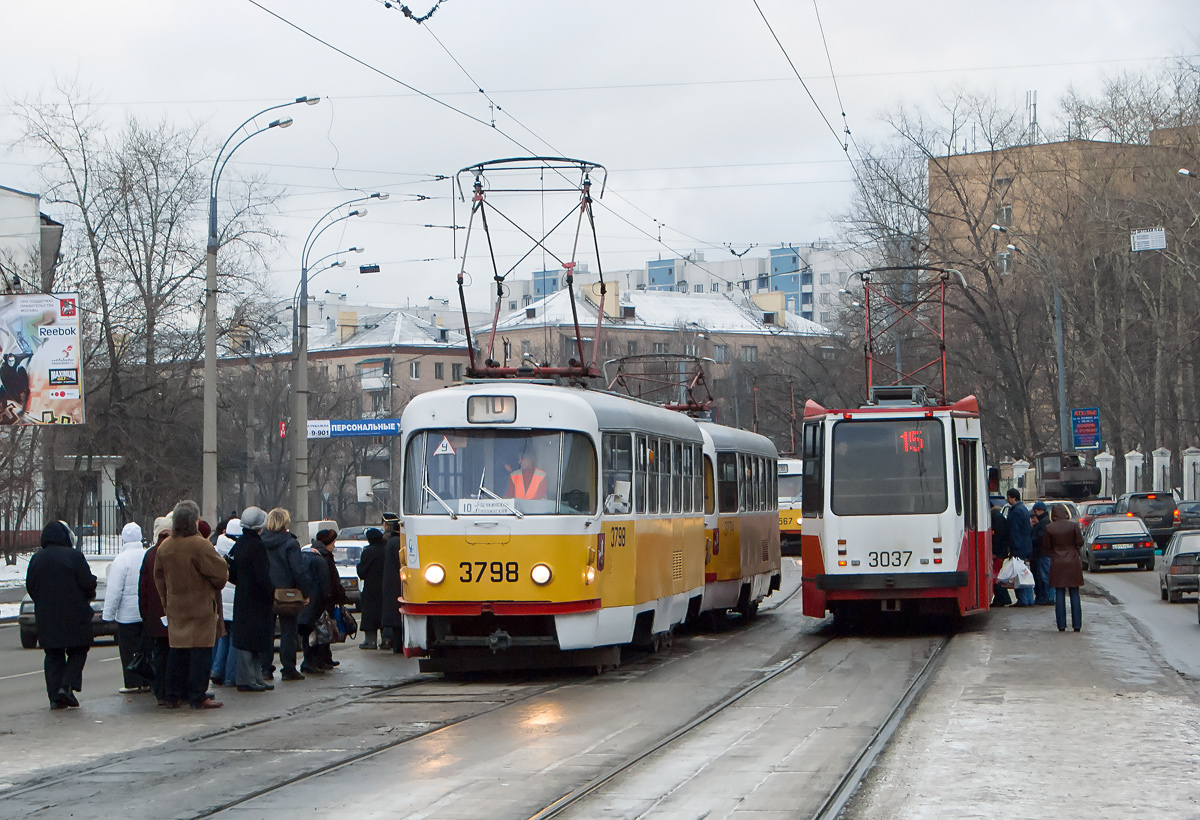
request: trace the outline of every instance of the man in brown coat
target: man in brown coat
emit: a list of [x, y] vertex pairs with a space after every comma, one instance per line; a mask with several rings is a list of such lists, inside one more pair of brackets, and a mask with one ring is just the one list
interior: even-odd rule
[[198, 532], [199, 509], [195, 501], [181, 501], [174, 509], [172, 533], [159, 547], [154, 565], [155, 585], [161, 597], [167, 620], [169, 647], [167, 670], [166, 705], [174, 709], [185, 696], [193, 709], [209, 709], [222, 707], [207, 691], [212, 649], [216, 641], [224, 632], [220, 593], [228, 579], [228, 566], [211, 543]]
[[1081, 631], [1082, 620], [1079, 590], [1083, 582], [1082, 565], [1080, 551], [1084, 542], [1078, 522], [1068, 519], [1064, 505], [1054, 505], [1050, 522], [1042, 539], [1042, 550], [1050, 556], [1049, 584], [1055, 591], [1055, 611], [1057, 627], [1060, 632], [1065, 631], [1066, 625], [1065, 598], [1068, 591], [1070, 595], [1072, 625], [1075, 632]]

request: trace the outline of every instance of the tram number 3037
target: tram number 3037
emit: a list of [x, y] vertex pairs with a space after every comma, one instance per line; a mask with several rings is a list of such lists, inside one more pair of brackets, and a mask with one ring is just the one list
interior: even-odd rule
[[493, 582], [517, 582], [520, 578], [518, 562], [468, 562], [464, 561], [459, 564], [462, 574], [459, 579], [463, 583], [480, 582], [487, 578]]
[[912, 558], [912, 551], [897, 551], [868, 552], [868, 567], [900, 567], [907, 566]]

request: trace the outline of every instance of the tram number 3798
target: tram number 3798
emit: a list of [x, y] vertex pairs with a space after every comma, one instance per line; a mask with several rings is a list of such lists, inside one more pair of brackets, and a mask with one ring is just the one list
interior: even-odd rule
[[912, 551], [897, 551], [868, 552], [868, 567], [900, 567], [907, 566], [912, 558]]
[[459, 566], [463, 573], [458, 580], [465, 583], [478, 582], [483, 581], [486, 575], [491, 582], [517, 582], [520, 578], [518, 562], [465, 562], [460, 562]]

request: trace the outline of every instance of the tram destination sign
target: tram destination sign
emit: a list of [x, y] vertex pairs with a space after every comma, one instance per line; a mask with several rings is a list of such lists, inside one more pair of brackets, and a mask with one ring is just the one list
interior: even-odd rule
[[1073, 449], [1078, 450], [1101, 450], [1101, 437], [1100, 414], [1099, 408], [1093, 407], [1089, 408], [1071, 408], [1071, 424], [1073, 440]]
[[357, 436], [395, 436], [400, 434], [400, 419], [366, 419], [362, 420], [309, 420], [307, 428], [307, 439], [320, 439]]

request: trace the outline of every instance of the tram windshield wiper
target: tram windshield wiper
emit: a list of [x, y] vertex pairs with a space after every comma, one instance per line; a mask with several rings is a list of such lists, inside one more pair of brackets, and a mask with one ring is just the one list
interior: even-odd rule
[[526, 516], [516, 508], [515, 504], [510, 503], [508, 499], [503, 498], [484, 486], [481, 480], [480, 491], [488, 495], [489, 497], [502, 503], [519, 519], [522, 519]]
[[446, 501], [444, 501], [426, 482], [423, 486], [423, 490], [434, 498], [447, 512], [453, 520], [457, 520], [458, 516]]

